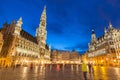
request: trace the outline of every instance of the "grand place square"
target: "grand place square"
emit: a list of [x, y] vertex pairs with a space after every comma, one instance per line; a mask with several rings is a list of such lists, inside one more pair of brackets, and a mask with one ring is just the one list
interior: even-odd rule
[[[75, 27], [76, 29], [67, 26], [73, 23], [75, 24], [72, 26], [75, 26], [77, 22], [77, 19], [69, 20], [69, 18], [66, 20], [64, 19], [65, 15], [67, 15], [63, 11], [64, 14], [62, 14], [62, 9], [57, 7], [58, 6], [57, 4], [55, 9], [55, 7], [51, 7], [49, 6], [50, 2], [45, 1], [45, 3], [41, 0], [41, 6], [38, 5], [37, 2], [32, 2], [36, 5], [31, 5], [31, 6], [35, 6], [35, 9], [40, 9], [41, 13], [40, 17], [37, 17], [37, 15], [38, 14], [30, 16], [32, 17], [36, 16], [39, 20], [39, 23], [36, 18], [30, 22], [31, 24], [36, 23], [33, 25], [39, 25], [36, 27], [30, 27], [30, 24], [25, 30], [25, 22], [29, 22], [29, 18], [28, 21], [24, 20], [24, 15], [22, 16], [16, 16], [20, 18], [10, 20], [6, 20], [6, 22], [2, 23], [1, 18], [0, 20], [2, 24], [2, 27], [0, 24], [0, 80], [120, 80], [120, 28], [113, 25], [111, 20], [107, 24], [106, 22], [107, 27], [94, 27], [86, 28], [84, 24], [85, 31], [83, 31], [79, 29], [77, 33], [77, 28]], [[54, 10], [58, 10], [58, 14], [60, 14], [64, 15], [63, 19], [61, 21], [57, 21], [56, 19], [62, 19], [61, 18], [61, 16], [54, 15], [51, 15], [50, 11], [50, 9], [54, 9], [51, 12], [55, 12]], [[26, 5], [22, 3], [27, 3], [23, 1], [24, 2], [19, 4], [24, 5], [25, 5], [24, 8], [18, 7], [16, 7], [22, 10], [26, 9]], [[77, 37], [75, 36], [80, 36], [79, 33], [84, 33], [81, 38], [74, 39]], [[65, 28], [61, 26], [61, 27], [57, 24], [61, 23], [66, 26]], [[36, 12], [27, 13], [27, 11], [26, 10], [27, 16], [33, 13], [35, 14]], [[72, 21], [72, 23], [62, 23], [65, 21], [66, 22], [68, 21]], [[57, 17], [56, 18], [55, 20], [51, 19], [52, 17], [53, 16]], [[27, 10], [33, 10], [33, 7], [31, 7]], [[14, 8], [16, 9], [16, 12], [21, 10]], [[74, 15], [72, 16], [78, 16], [78, 14]], [[33, 3], [31, 2], [27, 4], [31, 4]], [[65, 37], [64, 37], [60, 35], [65, 35]], [[65, 44], [70, 46], [64, 46]], [[86, 46], [83, 45], [88, 45], [86, 49]], [[61, 31], [64, 29], [66, 31]], [[34, 34], [31, 31], [33, 30]], [[17, 1], [15, 1], [16, 3], [17, 5]], [[58, 1], [58, 3], [62, 3], [60, 2]], [[70, 15], [70, 11], [69, 13], [68, 15]], [[54, 25], [52, 24], [54, 21]], [[51, 36], [49, 35], [54, 34]], [[69, 33], [66, 32], [71, 32]], [[99, 37], [98, 35], [99, 32]], [[88, 36], [87, 38], [85, 37]], [[76, 44], [75, 46], [73, 45]]]

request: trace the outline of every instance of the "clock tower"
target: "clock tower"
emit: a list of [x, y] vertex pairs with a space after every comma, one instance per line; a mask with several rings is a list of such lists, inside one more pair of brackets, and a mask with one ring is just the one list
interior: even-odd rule
[[45, 53], [46, 39], [47, 32], [46, 29], [46, 6], [44, 6], [44, 9], [41, 15], [40, 22], [39, 26], [36, 31], [36, 35], [39, 46], [40, 56], [43, 57]]

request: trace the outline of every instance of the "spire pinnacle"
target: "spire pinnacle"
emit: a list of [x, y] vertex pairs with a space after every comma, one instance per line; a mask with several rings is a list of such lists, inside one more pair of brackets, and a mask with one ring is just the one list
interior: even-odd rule
[[92, 33], [91, 37], [92, 43], [96, 42], [96, 36], [94, 30], [95, 29], [92, 29]]
[[40, 22], [42, 20], [46, 20], [46, 5], [45, 5], [40, 18]]
[[109, 22], [109, 28], [112, 29], [112, 24], [113, 23]]
[[21, 18], [20, 16], [19, 21], [22, 21], [22, 17]]
[[23, 25], [22, 18], [21, 16], [19, 19], [20, 20], [18, 20], [16, 25], [20, 27], [21, 27], [22, 23]]
[[92, 34], [94, 34], [95, 33], [93, 28], [92, 30]]
[[45, 5], [43, 10], [42, 15], [45, 14], [46, 16], [46, 5]]
[[104, 31], [104, 33], [107, 33], [107, 30], [105, 26]]
[[43, 11], [41, 15], [39, 27], [42, 25], [42, 26], [46, 27], [46, 6], [45, 4]]
[[45, 4], [44, 9], [46, 12], [46, 6]]

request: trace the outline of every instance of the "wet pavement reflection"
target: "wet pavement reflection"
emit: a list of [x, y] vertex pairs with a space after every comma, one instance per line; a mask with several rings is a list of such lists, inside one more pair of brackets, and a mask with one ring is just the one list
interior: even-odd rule
[[[58, 64], [57, 65], [55, 64], [50, 64], [52, 65], [47, 64], [46, 65], [34, 66], [33, 68], [27, 67], [19, 67], [14, 69], [12, 68], [4, 69], [0, 69], [0, 80], [84, 80], [83, 75], [81, 69], [81, 65], [70, 65], [60, 64], [62, 65]], [[94, 66], [94, 73], [89, 74], [88, 72], [87, 74], [88, 80], [120, 80], [120, 68], [106, 67], [96, 66], [98, 67]]]

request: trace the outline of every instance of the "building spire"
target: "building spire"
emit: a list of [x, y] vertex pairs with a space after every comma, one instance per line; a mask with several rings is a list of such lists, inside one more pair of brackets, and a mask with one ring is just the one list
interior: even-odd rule
[[40, 20], [45, 19], [46, 19], [46, 5], [45, 5], [41, 16]]
[[16, 35], [20, 35], [20, 31], [22, 30], [21, 27], [23, 23], [22, 21], [22, 17], [20, 17], [16, 24], [14, 34]]
[[95, 43], [96, 41], [96, 36], [94, 30], [95, 29], [92, 29], [92, 33], [91, 38], [92, 43]]
[[43, 14], [46, 14], [46, 4], [44, 7]]
[[16, 26], [19, 27], [21, 27], [23, 23], [22, 21], [22, 17], [21, 16], [17, 22]]
[[112, 24], [113, 23], [109, 22], [109, 29], [110, 29], [114, 28], [112, 26]]
[[46, 6], [44, 6], [43, 12], [41, 14], [39, 26], [36, 30], [36, 35], [39, 46], [41, 52], [40, 53], [41, 57], [42, 56], [46, 53], [44, 52], [46, 45], [47, 32], [46, 27]]
[[92, 29], [92, 34], [95, 34], [94, 29]]
[[107, 30], [105, 26], [104, 31], [104, 33], [107, 33]]
[[46, 5], [45, 5], [42, 13], [40, 18], [39, 29], [40, 27], [40, 26], [44, 26], [45, 29], [46, 27]]

